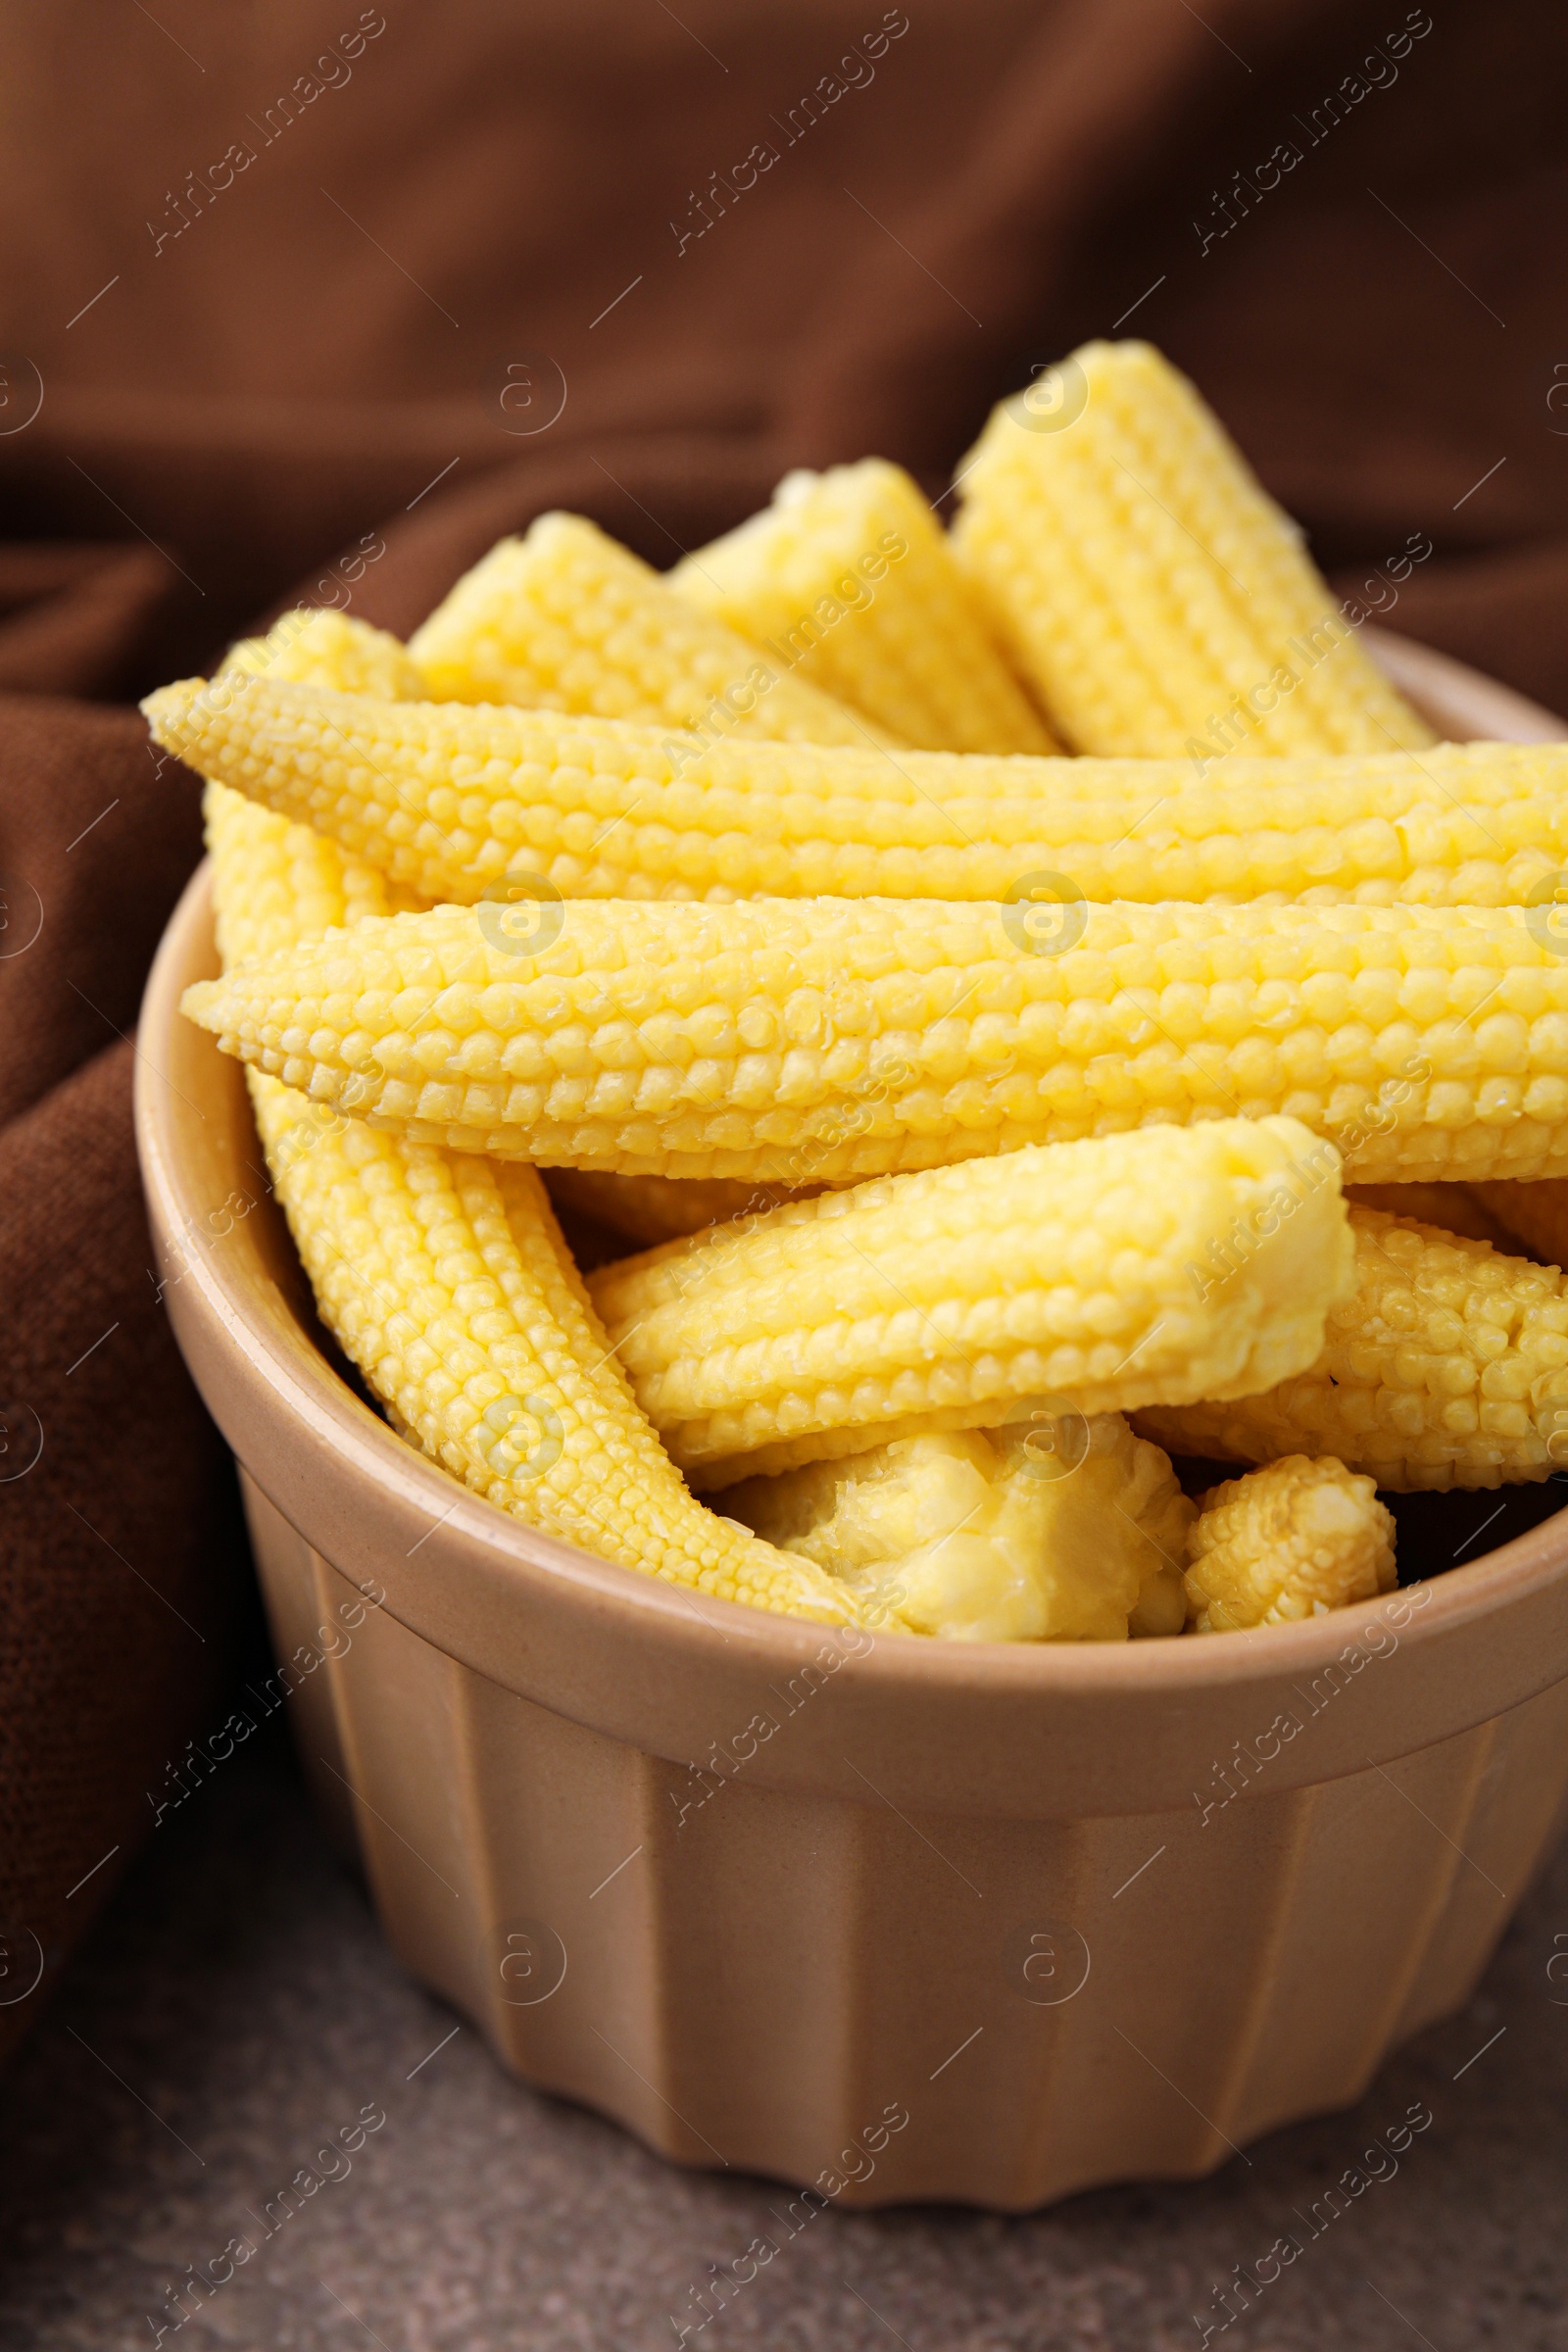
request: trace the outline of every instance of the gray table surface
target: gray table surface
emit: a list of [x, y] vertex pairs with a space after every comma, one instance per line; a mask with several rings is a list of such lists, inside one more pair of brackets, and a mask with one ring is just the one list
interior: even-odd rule
[[[500, 2072], [476, 2034], [409, 1979], [383, 1945], [363, 1892], [317, 1831], [284, 1748], [237, 1757], [153, 1839], [0, 2089], [0, 2345], [8, 2352], [105, 2352], [164, 2346], [402, 2352], [649, 2352], [677, 2342], [669, 2314], [692, 2311], [687, 2289], [764, 2226], [775, 2185], [672, 2170], [602, 2119], [519, 2087]], [[1365, 2352], [1568, 2351], [1568, 1852], [1528, 1898], [1474, 2004], [1396, 2058], [1358, 2110], [1274, 2135], [1201, 2184], [1093, 2192], [1027, 2219], [936, 2208], [862, 2215], [827, 2212], [689, 2345], [781, 2351], [904, 2345], [908, 2352], [1198, 2352], [1215, 2287], [1258, 2256], [1414, 2100], [1435, 2117], [1393, 2176], [1373, 2186], [1216, 2342], [1266, 2352], [1347, 2344]], [[251, 2218], [363, 2108], [386, 2120], [270, 2238]], [[169, 2290], [247, 2235], [258, 2250], [176, 2332]]]

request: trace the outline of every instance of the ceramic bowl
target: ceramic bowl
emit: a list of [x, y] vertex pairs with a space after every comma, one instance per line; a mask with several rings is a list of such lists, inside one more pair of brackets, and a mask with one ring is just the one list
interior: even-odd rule
[[[555, 1542], [476, 1498], [401, 1442], [341, 1375], [324, 1343], [256, 1143], [239, 1068], [175, 1010], [182, 987], [217, 970], [206, 874], [197, 875], [170, 926], [144, 1000], [138, 1083], [139, 1147], [171, 1317], [196, 1381], [238, 1460], [280, 1673], [243, 1703], [249, 1719], [285, 1703], [324, 1813], [359, 1854], [393, 1947], [526, 2082], [604, 2111], [677, 2162], [760, 2172], [814, 2190], [787, 2211], [929, 2198], [1022, 2210], [1099, 2181], [1201, 2175], [1269, 2128], [1357, 2100], [1392, 2047], [1464, 2003], [1563, 1818], [1568, 1783], [1568, 1517], [1449, 1569], [1443, 1509], [1403, 1545], [1408, 1589], [1326, 1619], [1247, 1636], [1068, 1647], [975, 1645], [838, 1634], [683, 1593]], [[1568, 730], [1507, 691], [1405, 641], [1382, 640], [1389, 669], [1448, 734], [1543, 738]]]

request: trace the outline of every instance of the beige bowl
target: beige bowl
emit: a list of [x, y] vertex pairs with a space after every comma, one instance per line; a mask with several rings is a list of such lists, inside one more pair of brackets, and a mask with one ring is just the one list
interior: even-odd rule
[[[204, 874], [172, 920], [144, 1001], [137, 1108], [140, 1152], [174, 1329], [202, 1393], [240, 1462], [258, 1563], [303, 1756], [328, 1817], [358, 1848], [391, 1940], [409, 1968], [466, 2014], [526, 2081], [604, 2110], [677, 2161], [774, 2174], [845, 2205], [936, 2198], [1020, 2210], [1099, 2181], [1200, 2175], [1268, 2128], [1354, 2101], [1396, 2043], [1464, 2003], [1562, 1819], [1568, 1784], [1568, 1520], [1561, 1517], [1425, 1585], [1304, 1626], [1225, 1638], [1065, 1648], [955, 1644], [842, 1635], [690, 1596], [549, 1540], [471, 1495], [400, 1442], [328, 1361], [283, 1221], [270, 1198], [239, 1069], [175, 1011], [182, 987], [217, 970]], [[1451, 733], [1558, 734], [1558, 722], [1453, 663], [1396, 641], [1388, 664]]]

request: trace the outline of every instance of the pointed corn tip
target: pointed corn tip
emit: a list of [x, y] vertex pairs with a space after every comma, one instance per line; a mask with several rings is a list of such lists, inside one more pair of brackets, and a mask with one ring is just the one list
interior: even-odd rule
[[219, 1005], [222, 993], [222, 983], [217, 979], [190, 985], [182, 995], [179, 1008], [182, 1014], [200, 1026], [216, 1033], [221, 1026]]
[[210, 680], [198, 676], [166, 684], [140, 701], [139, 709], [147, 720], [154, 739], [168, 748], [178, 750], [182, 740], [188, 740], [197, 729], [190, 725], [192, 714], [198, 710], [200, 697], [209, 689]]
[[153, 691], [141, 701], [139, 709], [151, 718], [169, 710], [187, 708], [212, 682], [197, 674], [189, 678], [170, 682]]

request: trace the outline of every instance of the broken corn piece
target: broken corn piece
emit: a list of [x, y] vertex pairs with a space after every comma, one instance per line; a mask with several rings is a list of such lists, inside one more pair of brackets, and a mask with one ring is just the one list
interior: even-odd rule
[[961, 1641], [1108, 1641], [1180, 1631], [1184, 1608], [1179, 1571], [1193, 1511], [1160, 1448], [1137, 1440], [1121, 1415], [1062, 1412], [1034, 1425], [896, 1440], [853, 1456], [745, 1482], [726, 1495], [728, 1509], [774, 1544], [811, 1558], [861, 1597], [869, 1610], [892, 1609], [915, 1632]]
[[1339, 1459], [1292, 1454], [1203, 1494], [1190, 1535], [1185, 1591], [1195, 1631], [1212, 1633], [1295, 1622], [1373, 1597], [1396, 1585], [1395, 1523], [1369, 1476], [1351, 1474]]

